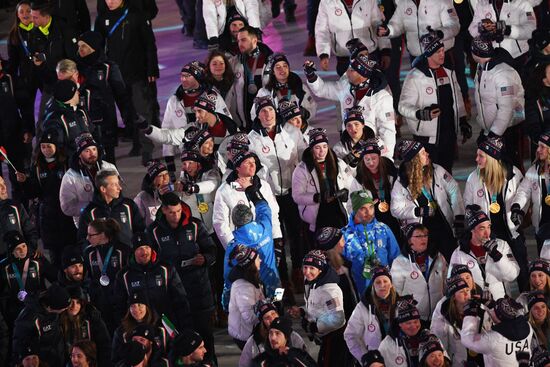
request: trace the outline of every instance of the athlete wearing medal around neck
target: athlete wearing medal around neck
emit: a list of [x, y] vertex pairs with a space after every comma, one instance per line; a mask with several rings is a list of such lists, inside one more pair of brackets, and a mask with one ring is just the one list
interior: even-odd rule
[[352, 203], [352, 212], [349, 217], [349, 221], [346, 227], [342, 229], [345, 242], [344, 249], [342, 256], [346, 259], [351, 262], [351, 269], [352, 275], [358, 294], [362, 295], [371, 283], [374, 267], [379, 266], [390, 266], [394, 260], [399, 254], [399, 245], [394, 235], [389, 227], [385, 224], [377, 221], [375, 217], [375, 204], [372, 197], [369, 192], [365, 190], [351, 192], [350, 198]]
[[402, 247], [401, 253], [393, 262], [391, 266], [391, 271], [393, 282], [397, 292], [401, 295], [413, 295], [418, 303], [417, 307], [423, 320], [429, 321], [438, 301], [444, 296], [443, 292], [447, 270], [447, 262], [437, 249], [437, 244], [429, 242], [429, 233], [427, 228], [418, 222], [406, 225], [403, 230], [406, 241]]
[[533, 207], [531, 214], [531, 223], [535, 227], [538, 253], [540, 253], [543, 246], [544, 239], [548, 237], [545, 234], [550, 232], [550, 131], [547, 130], [540, 135], [538, 139], [538, 146], [536, 152], [537, 160], [527, 171], [523, 180], [520, 184], [510, 208], [511, 213], [510, 218], [513, 223], [519, 226], [523, 221], [528, 207], [532, 203]]
[[444, 168], [431, 162], [428, 154], [420, 141], [404, 140], [399, 143], [397, 150], [402, 161], [398, 171], [398, 178], [395, 182], [391, 195], [391, 212], [393, 216], [404, 224], [414, 223], [416, 222], [424, 224], [429, 230], [430, 242], [434, 243], [445, 258], [449, 259], [456, 245], [455, 237], [460, 239], [464, 230], [464, 209], [462, 197], [458, 183]]
[[473, 204], [466, 207], [466, 224], [468, 233], [463, 236], [459, 242], [459, 246], [453, 253], [449, 263], [451, 267], [459, 264], [467, 266], [471, 273], [475, 283], [482, 288], [484, 292], [489, 291], [495, 300], [505, 296], [507, 292], [504, 286], [504, 282], [511, 282], [515, 280], [519, 273], [519, 267], [507, 242], [492, 235], [491, 221], [489, 216], [477, 205]]
[[479, 205], [481, 210], [489, 215], [492, 227], [491, 229], [496, 238], [506, 241], [512, 249], [515, 258], [520, 268], [520, 273], [517, 280], [520, 291], [527, 291], [528, 276], [527, 267], [527, 255], [523, 236], [517, 225], [512, 221], [511, 208], [523, 177], [519, 169], [509, 163], [508, 158], [504, 153], [505, 149], [503, 138], [492, 136], [488, 136], [479, 140], [476, 158], [477, 167], [468, 177], [464, 191], [464, 205], [468, 206], [474, 204]]
[[214, 300], [209, 275], [209, 268], [216, 260], [216, 246], [205, 226], [201, 220], [192, 216], [191, 208], [174, 193], [170, 192], [162, 196], [161, 214], [147, 230], [151, 234], [152, 246], [159, 249], [159, 259], [173, 266], [178, 273], [188, 297], [192, 315], [192, 327], [200, 333], [205, 341], [208, 359], [212, 359], [215, 353], [214, 346], [213, 332], [209, 322], [214, 306]]

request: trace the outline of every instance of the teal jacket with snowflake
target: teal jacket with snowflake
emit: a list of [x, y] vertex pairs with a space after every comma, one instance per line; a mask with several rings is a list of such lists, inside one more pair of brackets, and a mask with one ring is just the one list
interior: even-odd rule
[[[366, 258], [371, 254], [375, 255], [381, 266], [390, 266], [395, 258], [400, 254], [400, 249], [396, 239], [390, 228], [385, 224], [374, 219], [366, 225], [353, 223], [354, 213], [352, 213], [347, 226], [343, 228], [343, 234], [345, 241], [343, 256], [352, 263], [351, 272], [359, 295], [362, 296], [369, 285], [371, 281], [363, 276], [363, 271]], [[367, 236], [369, 241], [367, 242]]]

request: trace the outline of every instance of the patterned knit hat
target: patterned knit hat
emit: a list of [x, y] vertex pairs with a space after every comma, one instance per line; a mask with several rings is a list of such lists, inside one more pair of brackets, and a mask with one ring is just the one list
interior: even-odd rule
[[183, 66], [181, 70], [182, 73], [187, 73], [191, 75], [196, 79], [201, 85], [204, 81], [206, 66], [202, 63], [196, 60], [195, 60]]
[[467, 229], [471, 231], [474, 230], [477, 225], [486, 221], [490, 221], [489, 217], [486, 213], [482, 211], [480, 206], [476, 204], [472, 204], [467, 206], [466, 207], [465, 216], [465, 220]]
[[194, 103], [194, 106], [201, 109], [205, 110], [213, 114], [217, 113], [216, 112], [216, 109], [217, 93], [214, 91], [210, 89], [205, 91], [197, 97], [197, 98]]
[[256, 108], [256, 115], [258, 116], [261, 110], [266, 107], [272, 107], [275, 111], [276, 109], [272, 97], [268, 95], [264, 96], [255, 98], [254, 101]]
[[150, 160], [147, 164], [146, 171], [147, 169], [147, 174], [150, 180], [153, 181], [161, 172], [166, 171], [167, 171], [167, 167], [163, 163], [158, 160]]
[[278, 112], [284, 122], [287, 122], [293, 118], [299, 116], [301, 116], [301, 110], [299, 106], [293, 101], [290, 101], [285, 98], [283, 98], [280, 102], [279, 100], [278, 108]]
[[180, 157], [181, 158], [181, 162], [188, 161], [193, 161], [198, 163], [203, 164], [204, 160], [204, 159], [197, 150], [194, 150], [190, 149], [188, 150], [183, 150]]
[[312, 250], [306, 254], [303, 260], [303, 266], [310, 266], [315, 267], [321, 271], [325, 270], [328, 265], [326, 256], [324, 252], [320, 250]]
[[341, 230], [337, 228], [333, 227], [323, 227], [317, 230], [316, 240], [317, 244], [317, 248], [321, 250], [326, 251], [331, 249], [339, 242], [343, 235]]
[[320, 128], [312, 128], [309, 132], [309, 147], [311, 148], [315, 145], [321, 143], [327, 143], [328, 145], [328, 138], [326, 133], [326, 129]]
[[[183, 143], [186, 149], [195, 150], [200, 150], [201, 146], [209, 139], [213, 137], [207, 128], [199, 128], [195, 126], [191, 126], [185, 130], [184, 142]], [[206, 126], [206, 124], [203, 125]]]
[[547, 130], [543, 132], [539, 135], [538, 142], [542, 143], [548, 147], [550, 147], [550, 131], [548, 130]]
[[255, 153], [250, 151], [240, 151], [232, 157], [232, 162], [235, 168], [238, 168], [242, 163], [244, 161], [249, 158], [254, 158], [257, 162], [259, 159]]
[[409, 240], [412, 236], [414, 232], [416, 229], [424, 227], [421, 223], [415, 222], [414, 223], [410, 223], [406, 225], [401, 229], [407, 240]]
[[276, 53], [271, 56], [270, 55], [271, 69], [275, 68], [274, 67], [277, 63], [282, 61], [287, 63], [288, 66], [290, 66], [290, 64], [288, 60], [286, 55], [282, 53]]
[[243, 268], [247, 267], [254, 262], [258, 254], [256, 250], [243, 244], [238, 244], [234, 249], [231, 254], [231, 266], [238, 266]]
[[536, 290], [528, 293], [528, 310], [530, 311], [533, 306], [534, 305], [539, 302], [545, 303], [546, 305], [547, 301], [545, 294], [542, 291]]
[[375, 279], [380, 276], [385, 276], [392, 280], [392, 277], [388, 267], [386, 266], [375, 266], [371, 271], [371, 283], [374, 284]]
[[362, 124], [364, 125], [365, 124], [363, 112], [364, 112], [364, 108], [361, 106], [357, 105], [350, 108], [346, 109], [345, 108], [344, 119], [344, 125], [351, 121], [358, 121]]
[[381, 155], [381, 152], [379, 144], [378, 139], [374, 138], [369, 139], [365, 140], [361, 150], [361, 157], [362, 157], [367, 154], [376, 154]]
[[97, 147], [98, 145], [91, 134], [87, 132], [84, 132], [75, 138], [75, 144], [77, 148], [76, 154], [79, 155], [87, 148], [91, 146], [95, 146]]
[[461, 275], [455, 275], [455, 276], [448, 279], [447, 278], [446, 289], [446, 295], [449, 299], [450, 298], [457, 292], [462, 289], [469, 288], [468, 284], [459, 276]]
[[467, 265], [459, 264], [454, 264], [452, 267], [450, 275], [451, 278], [459, 275], [465, 273], [472, 275], [471, 271], [470, 270]]
[[365, 205], [374, 203], [373, 197], [369, 191], [362, 189], [364, 190], [355, 191], [351, 193], [350, 198], [351, 200], [353, 213], [356, 213], [359, 209]]
[[410, 140], [403, 140], [398, 144], [397, 149], [399, 156], [403, 162], [407, 162], [413, 159], [420, 151], [423, 147], [422, 143], [416, 141]]
[[550, 263], [544, 259], [540, 258], [534, 260], [529, 263], [529, 273], [531, 273], [535, 271], [540, 271], [550, 276]]
[[489, 58], [493, 57], [494, 53], [494, 49], [491, 41], [479, 36], [472, 39], [471, 50], [472, 54], [482, 58]]
[[501, 160], [502, 151], [504, 147], [504, 140], [500, 137], [488, 136], [481, 140], [478, 144], [478, 148], [490, 156], [498, 160]]
[[369, 60], [368, 56], [363, 54], [356, 57], [351, 61], [350, 67], [362, 76], [366, 78], [370, 78], [376, 67], [377, 63], [373, 60]]
[[227, 145], [226, 149], [228, 153], [236, 154], [237, 153], [244, 150], [248, 152], [249, 148], [250, 142], [247, 134], [243, 132], [236, 132], [231, 138], [231, 139]]
[[426, 57], [429, 57], [436, 53], [440, 48], [444, 47], [442, 40], [438, 37], [436, 32], [433, 31], [423, 35], [420, 39], [420, 41], [423, 52]]
[[275, 312], [279, 313], [279, 311], [273, 302], [269, 298], [265, 298], [267, 299], [259, 300], [254, 306], [254, 312], [258, 319], [258, 320], [262, 320], [264, 315], [271, 311], [275, 311]]
[[346, 47], [350, 53], [350, 58], [351, 60], [355, 59], [360, 52], [364, 51], [368, 51], [368, 49], [362, 42], [359, 38], [353, 38], [346, 43]]
[[420, 319], [420, 314], [416, 306], [418, 302], [410, 295], [404, 296], [397, 300], [396, 307], [396, 314], [395, 318], [397, 323], [401, 323], [416, 319], [416, 320]]
[[507, 320], [512, 320], [516, 318], [522, 314], [523, 306], [517, 302], [513, 299], [506, 296], [506, 297], [498, 299], [494, 308], [495, 315], [502, 321]]
[[444, 349], [440, 340], [436, 335], [431, 334], [426, 337], [426, 339], [420, 343], [419, 348], [419, 357], [420, 365], [424, 365], [426, 359], [432, 352], [439, 351], [444, 352]]

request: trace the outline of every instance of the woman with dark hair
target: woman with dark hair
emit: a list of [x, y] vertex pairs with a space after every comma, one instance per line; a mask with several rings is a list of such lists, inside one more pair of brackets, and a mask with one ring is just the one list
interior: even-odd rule
[[525, 96], [525, 113], [526, 125], [524, 131], [528, 132], [533, 144], [538, 141], [540, 134], [545, 131], [550, 130], [550, 62], [546, 61], [538, 65], [534, 70], [529, 83], [526, 85]]
[[[97, 347], [97, 359], [98, 363], [101, 367], [110, 365], [111, 348], [111, 338], [106, 326], [101, 317], [100, 313], [87, 299], [80, 287], [67, 288], [71, 299], [70, 307], [58, 316], [67, 352], [71, 350], [71, 347], [74, 343], [82, 340], [94, 342]], [[72, 352], [69, 358], [73, 359]]]
[[97, 353], [97, 349], [96, 345], [93, 341], [83, 340], [79, 340], [72, 345], [71, 349], [70, 358], [72, 367], [101, 367], [108, 366], [108, 364], [98, 364]]
[[405, 241], [400, 254], [393, 262], [391, 266], [391, 271], [393, 282], [397, 292], [401, 295], [413, 295], [415, 299], [418, 303], [417, 307], [423, 320], [429, 321], [438, 302], [443, 296], [443, 289], [447, 272], [447, 262], [437, 249], [437, 244], [429, 242], [428, 237], [429, 230], [423, 225], [419, 223], [412, 223], [403, 228], [406, 243]]
[[118, 237], [120, 230], [120, 226], [114, 219], [110, 218], [106, 219], [94, 219], [88, 226], [87, 231], [87, 240], [89, 244], [84, 251], [85, 266], [90, 278], [90, 285], [89, 292], [91, 301], [101, 312], [103, 318], [111, 334], [118, 325], [118, 320], [114, 319], [113, 301], [115, 289], [114, 285], [116, 273], [128, 264], [129, 250], [127, 246], [119, 242]]
[[[367, 139], [361, 149], [359, 161], [357, 165], [357, 172], [355, 178], [352, 182], [350, 188], [350, 193], [364, 189], [370, 192], [373, 199], [377, 202], [375, 206], [375, 216], [378, 221], [387, 224], [399, 241], [401, 228], [397, 219], [393, 217], [390, 211], [391, 199], [391, 191], [394, 183], [397, 177], [397, 170], [394, 164], [389, 158], [382, 156], [380, 148], [376, 139]], [[351, 201], [347, 201], [348, 212], [351, 208]]]
[[234, 248], [230, 255], [230, 264], [234, 267], [230, 270], [229, 279], [232, 282], [230, 294], [228, 322], [228, 330], [229, 334], [240, 349], [243, 349], [248, 339], [252, 334], [254, 327], [259, 320], [254, 311], [254, 307], [257, 302], [264, 299], [263, 288], [260, 281], [260, 273], [259, 273], [261, 261], [257, 251], [244, 245], [239, 245]]
[[7, 46], [9, 61], [8, 73], [15, 78], [15, 83], [16, 99], [20, 109], [23, 120], [33, 127], [35, 124], [34, 107], [37, 90], [42, 87], [33, 62], [28, 44], [31, 32], [34, 27], [31, 15], [31, 2], [28, 0], [21, 0], [16, 7], [14, 23], [9, 33]]
[[528, 317], [529, 323], [533, 329], [535, 338], [540, 347], [546, 350], [550, 350], [550, 313], [548, 309], [548, 299], [542, 291], [533, 291], [528, 294]]
[[38, 198], [38, 224], [40, 236], [45, 248], [49, 251], [52, 262], [56, 267], [61, 268], [62, 253], [65, 247], [73, 246], [76, 242], [76, 230], [72, 218], [65, 215], [61, 210], [59, 196], [62, 177], [68, 169], [68, 162], [63, 150], [59, 145], [61, 137], [53, 130], [45, 130], [39, 140], [39, 146], [34, 163], [31, 168], [29, 177], [17, 171], [17, 180], [23, 183], [23, 189], [29, 198]]
[[208, 55], [205, 63], [206, 67], [205, 72], [205, 81], [212, 87], [216, 87], [220, 93], [222, 97], [226, 100], [226, 104], [229, 105], [229, 101], [227, 100], [228, 94], [233, 85], [235, 77], [230, 63], [225, 53], [217, 50], [212, 50]]
[[[311, 121], [315, 118], [317, 107], [315, 100], [312, 97], [307, 87], [304, 86], [300, 77], [295, 73], [290, 71], [290, 65], [286, 56], [281, 53], [276, 53], [270, 57], [264, 69], [264, 87], [259, 90], [256, 97], [271, 96], [274, 102], [276, 110], [279, 103], [283, 98], [289, 101], [294, 101], [300, 108], [303, 116], [306, 120]], [[251, 119], [253, 120], [256, 116], [256, 107], [255, 102], [251, 109]]]

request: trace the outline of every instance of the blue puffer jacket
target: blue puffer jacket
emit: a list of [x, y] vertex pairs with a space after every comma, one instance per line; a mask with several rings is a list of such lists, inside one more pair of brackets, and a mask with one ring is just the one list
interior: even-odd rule
[[253, 248], [258, 251], [261, 260], [260, 273], [260, 280], [264, 287], [264, 294], [268, 297], [273, 297], [275, 293], [275, 289], [280, 286], [280, 280], [277, 268], [272, 234], [271, 210], [265, 199], [255, 204], [255, 220], [245, 225], [235, 229], [233, 232], [234, 239], [228, 245], [225, 252], [224, 261], [224, 288], [222, 296], [222, 305], [225, 311], [228, 309], [230, 295], [231, 283], [228, 278], [229, 273], [232, 267], [229, 263], [229, 256], [233, 250], [239, 243]]
[[365, 259], [372, 249], [368, 248], [365, 232], [373, 245], [377, 257], [381, 266], [390, 266], [395, 258], [400, 254], [399, 246], [393, 233], [387, 225], [378, 221], [374, 218], [371, 222], [365, 225], [354, 223], [354, 213], [352, 213], [347, 226], [343, 228], [343, 234], [345, 241], [343, 256], [352, 263], [352, 276], [356, 286], [359, 295], [363, 295], [366, 289], [370, 284], [370, 279], [363, 278], [363, 271]]

